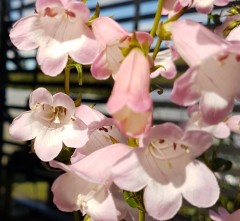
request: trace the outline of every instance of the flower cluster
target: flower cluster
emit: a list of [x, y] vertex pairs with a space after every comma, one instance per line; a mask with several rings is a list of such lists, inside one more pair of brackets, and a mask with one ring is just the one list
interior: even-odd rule
[[[201, 24], [193, 21], [179, 18], [187, 11], [194, 6], [199, 13], [210, 13], [215, 6], [226, 6], [230, 0], [194, 0], [160, 1], [156, 13], [169, 16], [163, 23], [157, 15], [150, 33], [139, 31], [129, 32], [110, 17], [100, 17], [97, 12], [90, 18], [90, 12], [85, 3], [75, 0], [36, 0], [36, 13], [16, 22], [10, 32], [10, 39], [17, 48], [23, 50], [37, 49], [37, 61], [44, 74], [55, 77], [67, 70], [69, 59], [76, 65], [89, 65], [92, 76], [97, 80], [104, 80], [112, 77], [114, 81], [113, 89], [106, 105], [111, 118], [105, 116], [94, 108], [83, 104], [77, 105], [69, 95], [69, 89], [52, 95], [46, 88], [39, 88], [31, 93], [29, 103], [30, 109], [14, 119], [9, 130], [14, 139], [23, 141], [32, 140], [32, 150], [39, 158], [50, 166], [65, 171], [53, 182], [52, 189], [56, 206], [63, 211], [79, 211], [84, 215], [86, 220], [103, 221], [132, 220], [168, 220], [175, 216], [182, 207], [184, 198], [190, 205], [199, 208], [209, 208], [216, 204], [220, 195], [220, 186], [207, 157], [207, 151], [213, 148], [214, 139], [223, 139], [229, 137], [231, 132], [240, 133], [239, 121], [240, 116], [230, 116], [234, 106], [234, 101], [240, 98], [240, 41], [238, 25], [228, 27], [234, 22], [238, 24], [240, 13], [229, 16], [223, 24], [217, 27], [214, 32]], [[150, 87], [152, 78], [161, 78], [172, 79], [173, 85], [171, 96], [171, 101], [188, 109], [189, 119], [179, 126], [169, 121], [155, 126], [153, 116], [153, 104]], [[180, 56], [188, 66], [188, 70], [176, 78], [177, 70], [175, 62]], [[160, 43], [165, 40], [170, 49], [160, 50], [161, 44], [153, 45], [154, 36]], [[73, 153], [63, 161], [61, 157], [66, 149]], [[212, 211], [210, 216], [215, 220], [228, 220], [220, 217]], [[223, 216], [230, 217], [225, 211]], [[224, 34], [227, 28], [228, 35]], [[65, 82], [65, 86], [70, 82]]]

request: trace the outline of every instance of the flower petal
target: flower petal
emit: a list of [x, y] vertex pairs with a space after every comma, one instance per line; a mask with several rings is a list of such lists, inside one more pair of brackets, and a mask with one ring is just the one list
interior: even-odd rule
[[[83, 159], [76, 163], [69, 166], [84, 177], [91, 182], [94, 182], [104, 184], [109, 182], [111, 178], [111, 170], [112, 166], [122, 158], [129, 154], [131, 152], [131, 148], [123, 144], [115, 144], [109, 146], [105, 148], [100, 149], [94, 152], [87, 156]], [[98, 165], [97, 167], [95, 166]]]
[[109, 65], [107, 61], [106, 55], [106, 51], [104, 49], [102, 52], [98, 54], [98, 55], [95, 59], [92, 65], [91, 66], [91, 73], [95, 79], [104, 80], [110, 77], [112, 73], [112, 70], [109, 69]]
[[209, 207], [215, 204], [218, 199], [220, 193], [218, 184], [216, 178], [211, 170], [204, 165], [204, 164], [199, 161], [195, 160], [187, 165], [186, 170], [186, 180], [182, 190], [184, 198], [188, 201], [193, 205], [198, 207], [202, 207], [204, 208]]
[[[99, 52], [99, 46], [98, 42], [94, 39], [83, 34], [81, 37], [82, 38], [76, 39], [71, 41], [71, 47], [69, 47], [69, 55], [76, 61], [81, 64], [85, 64], [84, 65], [93, 63], [94, 60]], [[86, 26], [85, 29], [87, 28]], [[86, 32], [85, 30], [84, 33]]]
[[37, 131], [32, 128], [36, 128], [40, 125], [36, 122], [35, 123], [36, 126], [33, 126], [32, 112], [30, 111], [28, 111], [23, 113], [22, 114], [15, 118], [9, 128], [9, 132], [11, 136], [12, 137], [17, 140], [22, 141], [30, 140], [34, 139], [37, 134]]
[[41, 45], [38, 50], [37, 55], [37, 61], [41, 68], [41, 69], [45, 74], [53, 77], [56, 76], [62, 72], [65, 67], [67, 63], [68, 58], [68, 54], [67, 51], [63, 50], [61, 44], [55, 40], [49, 38], [49, 44], [47, 45]]
[[174, 187], [172, 184], [164, 185], [159, 184], [161, 183], [151, 182], [153, 183], [148, 183], [147, 187], [144, 190], [144, 202], [146, 210], [151, 217], [152, 215], [155, 219], [160, 220], [164, 220], [171, 219], [177, 212], [180, 208], [182, 204], [182, 198], [181, 193], [178, 188]]
[[189, 68], [187, 71], [176, 80], [175, 80], [172, 92], [171, 93], [171, 100], [175, 103], [179, 104], [180, 105], [189, 106], [195, 104], [200, 95], [197, 91], [197, 87], [198, 86], [194, 85], [194, 79], [197, 73], [197, 68]]
[[80, 119], [76, 119], [72, 124], [68, 124], [64, 126], [64, 130], [62, 132], [62, 140], [65, 145], [69, 147], [79, 148], [84, 146], [89, 140], [88, 129], [85, 123], [83, 123]]
[[149, 180], [149, 176], [146, 173], [140, 162], [139, 157], [145, 151], [139, 148], [134, 150], [133, 150], [127, 155], [115, 164], [112, 168], [113, 181], [119, 188], [130, 191], [136, 192], [142, 189], [147, 185], [147, 181]]
[[35, 38], [36, 32], [34, 28], [35, 26], [38, 22], [38, 14], [37, 16], [36, 14], [31, 16], [25, 17], [19, 20], [14, 24], [12, 29], [10, 31], [10, 37], [11, 41], [18, 49], [23, 50], [30, 50], [35, 49], [39, 46]]
[[202, 62], [201, 61], [217, 53], [224, 49], [228, 46], [227, 42], [222, 39], [211, 31], [206, 28], [202, 25], [196, 22], [189, 20], [180, 20], [175, 22], [172, 26], [172, 31], [171, 29], [173, 41], [177, 51], [180, 55], [187, 63], [190, 67], [198, 65]]
[[43, 127], [41, 130], [40, 133], [37, 134], [34, 144], [34, 149], [37, 156], [43, 161], [49, 161], [54, 159], [60, 152], [62, 148], [62, 141], [61, 128], [52, 130], [47, 127], [45, 127], [45, 131]]
[[224, 119], [231, 111], [233, 109], [234, 103], [233, 99], [228, 100], [213, 92], [206, 92], [202, 97], [200, 101], [200, 109], [204, 121], [210, 124], [214, 124], [218, 123]]
[[[108, 17], [99, 17], [92, 22], [92, 27], [94, 34], [96, 38], [101, 44], [104, 48], [108, 43], [110, 43], [113, 41], [120, 40], [122, 37], [127, 36], [130, 34], [124, 29], [116, 22], [112, 19]], [[107, 34], [110, 33], [112, 34]]]
[[37, 89], [33, 91], [30, 95], [29, 101], [29, 105], [31, 109], [34, 109], [36, 104], [47, 104], [52, 105], [53, 103], [53, 99], [52, 95], [49, 91], [44, 88], [37, 88]]

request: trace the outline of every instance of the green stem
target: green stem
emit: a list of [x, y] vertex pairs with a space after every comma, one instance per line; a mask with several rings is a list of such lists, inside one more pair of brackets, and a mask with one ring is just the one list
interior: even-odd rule
[[156, 57], [161, 45], [162, 41], [160, 37], [158, 37], [156, 45], [154, 49], [152, 57], [154, 61]]
[[151, 30], [150, 35], [153, 37], [155, 37], [157, 28], [160, 20], [161, 19], [161, 15], [163, 6], [163, 2], [165, 2], [163, 0], [159, 0], [158, 3], [157, 9], [154, 20], [153, 26]]
[[70, 85], [69, 87], [70, 83], [69, 84], [70, 80], [70, 68], [66, 67], [65, 69], [64, 82], [64, 86], [65, 92], [68, 96], [70, 92]]
[[139, 209], [138, 212], [139, 217], [139, 221], [145, 221], [145, 212]]
[[80, 221], [80, 219], [79, 212], [77, 211], [73, 211], [74, 221]]

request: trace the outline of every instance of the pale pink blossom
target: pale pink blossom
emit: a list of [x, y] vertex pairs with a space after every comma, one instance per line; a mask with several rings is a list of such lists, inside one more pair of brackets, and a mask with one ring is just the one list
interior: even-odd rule
[[30, 50], [38, 48], [37, 57], [37, 61], [44, 73], [51, 76], [55, 76], [61, 73], [66, 65], [68, 60], [68, 55], [77, 62], [83, 64], [91, 64], [99, 51], [99, 46], [92, 32], [86, 23], [87, 23], [90, 17], [90, 11], [83, 2], [81, 2], [74, 0], [36, 0], [36, 13], [30, 16], [25, 17], [16, 22], [10, 32], [10, 38], [13, 44], [20, 50]]
[[[184, 197], [188, 202], [197, 207], [209, 207], [215, 204], [219, 196], [219, 189], [217, 181], [213, 173], [201, 162], [195, 159], [210, 147], [212, 143], [212, 137], [208, 133], [201, 131], [190, 131], [184, 132], [176, 125], [169, 123], [155, 126], [139, 141], [142, 148], [136, 148], [132, 150], [130, 154], [121, 159], [112, 169], [114, 183], [121, 188], [127, 190], [135, 192], [144, 188], [144, 202], [145, 208], [149, 215], [158, 220], [164, 220], [172, 218], [180, 208], [182, 204], [182, 197]], [[123, 146], [122, 148], [128, 148]]]
[[[121, 64], [124, 59], [124, 56], [120, 48], [128, 48], [133, 34], [127, 31], [120, 26], [117, 22], [112, 19], [108, 17], [100, 17], [95, 19], [92, 24], [92, 28], [96, 38], [101, 46], [101, 51], [96, 58], [93, 63], [91, 67], [91, 72], [93, 76], [97, 79], [107, 79], [112, 75], [114, 79], [119, 69]], [[141, 44], [146, 43], [150, 46], [154, 39], [146, 32], [137, 32], [135, 33], [137, 41]]]
[[240, 88], [238, 83], [240, 79], [239, 71], [240, 67], [240, 44], [234, 44], [224, 40], [200, 24], [189, 20], [176, 21], [172, 26], [172, 36], [175, 47], [179, 54], [185, 61], [189, 65], [189, 69], [175, 81], [171, 97], [172, 101], [180, 105], [189, 106], [195, 104], [199, 101], [199, 111], [200, 109], [204, 121], [209, 124], [216, 124], [223, 120], [229, 113], [232, 109], [234, 104], [234, 99], [239, 97], [240, 93]]
[[209, 213], [211, 218], [214, 221], [239, 221], [240, 219], [240, 210], [237, 210], [232, 213], [229, 213], [225, 208], [221, 207], [218, 209], [218, 213], [217, 213], [212, 210], [211, 209]]
[[188, 7], [190, 8], [193, 2], [193, 0], [166, 0], [163, 2], [163, 6], [162, 13], [164, 15], [169, 15], [167, 16], [171, 17], [182, 10], [184, 7]]
[[144, 55], [142, 51], [138, 48], [134, 48], [123, 61], [119, 69], [115, 79], [115, 83], [113, 88], [112, 93], [107, 103], [107, 107], [109, 112], [115, 120], [121, 131], [129, 135], [133, 136], [137, 136], [144, 132], [146, 128], [150, 126], [152, 118], [152, 110], [153, 106], [152, 101], [149, 94], [150, 76], [150, 65], [148, 57]]
[[68, 147], [78, 148], [84, 146], [88, 140], [88, 129], [86, 125], [75, 113], [76, 109], [73, 100], [65, 94], [60, 92], [53, 95], [44, 88], [39, 88], [31, 93], [29, 102], [30, 110], [22, 113], [22, 114], [15, 118], [10, 126], [9, 131], [10, 135], [16, 140], [25, 141], [34, 139], [33, 145], [33, 149], [37, 156], [43, 161], [49, 161], [55, 158], [60, 152], [64, 144]]
[[179, 12], [184, 8], [186, 7], [191, 8], [191, 7], [195, 7], [198, 12], [206, 14], [210, 13], [213, 10], [214, 6], [214, 5], [219, 6], [223, 6], [227, 5], [230, 1], [231, 0], [165, 0], [163, 6], [163, 10], [162, 14], [166, 15], [166, 14], [170, 16], [170, 17]]
[[[194, 206], [201, 207], [210, 207], [217, 201], [219, 194], [219, 189], [217, 181], [213, 173], [201, 162], [195, 159], [208, 149], [212, 143], [212, 136], [206, 132], [200, 131], [189, 131], [185, 132], [177, 126], [171, 123], [164, 124], [155, 126], [148, 131], [140, 140], [140, 148], [132, 148], [123, 144], [115, 144], [102, 149], [95, 152], [84, 159], [88, 163], [88, 170], [91, 174], [90, 177], [95, 177], [95, 181], [102, 182], [101, 171], [108, 171], [111, 166], [111, 173], [109, 177], [109, 182], [113, 181], [119, 188], [134, 192], [144, 189], [144, 203], [147, 213], [155, 219], [160, 220], [164, 220], [169, 219], [175, 215], [182, 205], [182, 196]], [[104, 164], [97, 163], [99, 166], [95, 169], [94, 164], [103, 160]], [[89, 176], [87, 171], [85, 176]]]
[[[53, 184], [52, 189], [54, 196], [54, 202], [59, 209], [67, 212], [80, 210], [83, 215], [88, 214], [93, 220], [106, 221], [104, 220], [114, 221], [121, 220], [126, 216], [128, 209], [123, 199], [122, 191], [112, 184], [110, 177], [110, 172], [111, 166], [117, 159], [122, 157], [121, 151], [112, 155], [110, 152], [105, 152], [109, 159], [103, 162], [99, 162], [98, 156], [96, 156], [97, 150], [101, 151], [105, 150], [104, 147], [113, 145], [116, 142], [127, 142], [126, 138], [120, 133], [114, 125], [112, 120], [106, 117], [96, 110], [92, 109], [86, 105], [82, 105], [80, 110], [78, 108], [78, 115], [87, 114], [87, 119], [85, 122], [90, 129], [90, 138], [84, 147], [80, 149], [76, 149], [71, 159], [71, 164], [67, 165], [56, 161], [51, 161], [50, 164], [53, 167], [62, 169], [67, 172], [57, 178]], [[100, 170], [104, 167], [104, 171]]]
[[80, 210], [83, 215], [88, 215], [95, 221], [102, 221], [106, 220], [113, 221], [118, 221], [121, 213], [117, 210], [113, 196], [111, 192], [110, 187], [100, 184], [90, 182], [78, 175], [72, 171], [68, 171], [62, 175], [57, 178], [54, 182], [52, 186], [53, 195], [54, 195], [53, 201], [60, 210], [65, 212], [69, 212], [76, 211]]
[[82, 118], [83, 122], [88, 126], [89, 130], [89, 141], [81, 148], [76, 149], [73, 154], [71, 158], [71, 162], [74, 163], [87, 156], [95, 151], [105, 147], [111, 145], [116, 142], [117, 143], [127, 143], [127, 137], [120, 132], [114, 123], [114, 119], [108, 118], [98, 111], [85, 105], [81, 105], [80, 108], [77, 108], [76, 113], [79, 116], [86, 116]]
[[231, 0], [192, 0], [195, 2], [193, 3], [197, 11], [201, 13], [207, 14], [211, 12], [214, 8], [214, 4], [216, 6], [223, 6], [227, 5], [230, 1]]
[[184, 123], [184, 129], [187, 130], [202, 130], [207, 132], [213, 135], [214, 137], [222, 139], [226, 138], [230, 136], [230, 130], [227, 124], [227, 122], [220, 122], [217, 124], [207, 124], [207, 123], [203, 121], [201, 113], [199, 110], [198, 106], [192, 106], [188, 108], [189, 119], [185, 122]]
[[160, 75], [165, 78], [168, 79], [172, 79], [176, 76], [177, 72], [174, 62], [178, 57], [177, 53], [175, 52], [173, 47], [170, 47], [170, 49], [168, 49], [158, 52], [158, 53], [155, 60], [154, 61], [154, 65], [156, 66], [160, 66], [158, 69], [151, 73], [150, 77], [153, 78], [155, 78], [159, 76]]

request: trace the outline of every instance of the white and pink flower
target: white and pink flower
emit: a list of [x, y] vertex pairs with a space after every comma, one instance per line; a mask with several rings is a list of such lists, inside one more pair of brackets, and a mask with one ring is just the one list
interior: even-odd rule
[[223, 6], [227, 5], [230, 1], [231, 0], [165, 0], [163, 6], [163, 12], [162, 14], [166, 15], [166, 13], [170, 17], [182, 10], [183, 8], [188, 7], [188, 8], [195, 7], [198, 12], [206, 14], [210, 13], [214, 8], [214, 5], [219, 6]]
[[213, 173], [201, 162], [195, 159], [210, 147], [212, 143], [212, 137], [208, 133], [201, 131], [190, 131], [184, 132], [176, 125], [169, 123], [155, 126], [139, 141], [142, 148], [136, 148], [129, 152], [129, 147], [123, 145], [118, 149], [127, 152], [126, 156], [117, 162], [112, 169], [113, 179], [114, 183], [121, 188], [130, 191], [137, 192], [144, 188], [144, 203], [147, 213], [154, 218], [158, 220], [164, 220], [172, 218], [180, 208], [182, 204], [182, 197], [184, 197], [188, 202], [197, 207], [209, 207], [215, 204], [219, 196], [219, 189], [217, 181]]
[[120, 129], [127, 134], [131, 136], [137, 136], [141, 134], [151, 125], [152, 117], [152, 110], [153, 106], [151, 98], [149, 94], [150, 86], [150, 66], [149, 59], [143, 53], [139, 48], [134, 48], [123, 61], [116, 75], [115, 82], [111, 95], [107, 103], [107, 107], [109, 112], [116, 121]]
[[238, 83], [240, 79], [239, 71], [240, 67], [240, 44], [234, 44], [226, 41], [215, 34], [200, 24], [189, 20], [176, 21], [172, 26], [172, 36], [175, 47], [179, 54], [185, 61], [189, 65], [189, 69], [175, 81], [171, 97], [172, 101], [180, 105], [186, 106], [190, 106], [197, 103], [199, 100], [199, 110], [200, 110], [204, 121], [209, 124], [216, 124], [223, 120], [232, 110], [234, 105], [234, 99], [240, 97], [240, 88]]
[[44, 88], [39, 88], [31, 93], [29, 102], [30, 110], [22, 113], [22, 114], [15, 118], [10, 126], [9, 131], [10, 135], [15, 139], [21, 141], [25, 141], [34, 139], [33, 145], [33, 149], [37, 156], [43, 161], [49, 161], [55, 158], [60, 152], [64, 143], [67, 147], [78, 148], [84, 146], [89, 139], [87, 126], [81, 119], [75, 113], [76, 109], [73, 100], [65, 94], [60, 92], [53, 95]]
[[99, 45], [90, 29], [86, 24], [90, 17], [90, 11], [83, 2], [81, 2], [74, 0], [36, 0], [36, 13], [30, 16], [21, 19], [15, 23], [10, 33], [10, 38], [13, 44], [20, 50], [30, 50], [38, 48], [37, 57], [37, 61], [44, 73], [51, 76], [55, 76], [61, 73], [66, 66], [69, 56], [78, 63], [85, 64], [91, 64], [99, 51]]

